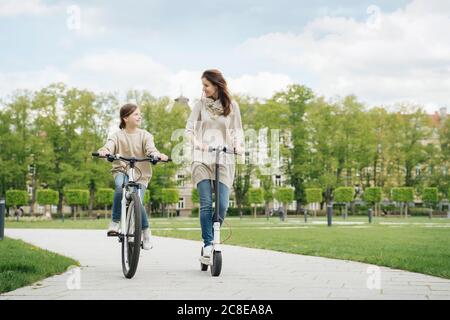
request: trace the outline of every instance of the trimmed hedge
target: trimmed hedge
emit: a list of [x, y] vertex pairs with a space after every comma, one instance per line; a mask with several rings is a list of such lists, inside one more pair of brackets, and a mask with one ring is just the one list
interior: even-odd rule
[[401, 187], [399, 188], [392, 188], [391, 191], [391, 197], [393, 201], [400, 202], [410, 202], [414, 201], [414, 193], [413, 188], [409, 187]]
[[89, 203], [89, 192], [88, 190], [70, 189], [69, 189], [65, 191], [65, 193], [66, 203], [71, 206], [76, 205], [87, 206]]
[[439, 200], [438, 193], [438, 189], [436, 188], [429, 187], [424, 189], [422, 193], [422, 201], [425, 203], [437, 203]]
[[247, 196], [247, 200], [249, 204], [259, 204], [264, 203], [264, 193], [263, 189], [259, 188], [250, 188], [248, 191]]
[[366, 188], [363, 194], [363, 200], [367, 202], [374, 203], [378, 203], [382, 201], [382, 188], [380, 187], [370, 187]]
[[275, 191], [274, 195], [276, 200], [281, 203], [285, 204], [286, 203], [291, 203], [294, 199], [294, 190], [290, 188], [276, 188]]
[[28, 204], [29, 200], [29, 196], [27, 192], [23, 190], [17, 190], [13, 189], [11, 190], [7, 190], [6, 193], [6, 205], [9, 206], [23, 206]]
[[339, 187], [334, 190], [334, 196], [333, 198], [334, 202], [341, 203], [348, 203], [352, 201], [354, 196], [354, 189], [351, 187]]
[[43, 205], [57, 205], [59, 201], [59, 196], [58, 191], [50, 189], [38, 189], [36, 193], [36, 200], [38, 204]]
[[318, 188], [307, 188], [305, 189], [306, 197], [306, 201], [308, 204], [311, 203], [320, 203], [324, 200], [323, 199], [322, 193], [323, 195], [322, 189]]
[[96, 204], [103, 206], [111, 205], [113, 204], [114, 196], [114, 190], [110, 188], [99, 188], [95, 194], [95, 200]]

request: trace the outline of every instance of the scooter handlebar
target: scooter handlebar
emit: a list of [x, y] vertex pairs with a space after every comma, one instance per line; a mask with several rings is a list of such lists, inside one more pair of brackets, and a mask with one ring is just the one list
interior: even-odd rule
[[217, 151], [227, 153], [229, 154], [242, 155], [241, 153], [238, 153], [234, 150], [236, 149], [232, 149], [227, 146], [219, 146], [215, 147], [209, 146], [208, 148], [208, 152], [215, 152]]

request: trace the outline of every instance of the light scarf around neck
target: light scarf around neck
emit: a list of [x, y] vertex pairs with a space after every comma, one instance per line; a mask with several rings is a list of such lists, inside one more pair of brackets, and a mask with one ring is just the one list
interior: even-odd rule
[[215, 119], [220, 116], [224, 114], [224, 109], [220, 101], [220, 99], [215, 100], [211, 98], [205, 97], [203, 99], [206, 109], [212, 118]]

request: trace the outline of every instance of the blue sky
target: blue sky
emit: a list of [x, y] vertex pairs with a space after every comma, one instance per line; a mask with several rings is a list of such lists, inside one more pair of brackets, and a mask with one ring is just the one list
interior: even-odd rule
[[[409, 101], [426, 105], [431, 111], [448, 103], [445, 91], [450, 72], [450, 40], [441, 31], [450, 26], [450, 6], [446, 0], [354, 1], [270, 1], [266, 0], [216, 1], [90, 1], [0, 0], [0, 95], [5, 95], [16, 89], [28, 88], [35, 89], [57, 80], [99, 91], [125, 91], [132, 88], [146, 89], [157, 95], [176, 95], [180, 90], [193, 99], [199, 92], [201, 71], [212, 67], [221, 69], [229, 81], [233, 91], [263, 98], [293, 82], [306, 84], [319, 93], [331, 97], [354, 93], [369, 105]], [[422, 87], [426, 94], [419, 94]], [[424, 47], [427, 52], [419, 53]]]

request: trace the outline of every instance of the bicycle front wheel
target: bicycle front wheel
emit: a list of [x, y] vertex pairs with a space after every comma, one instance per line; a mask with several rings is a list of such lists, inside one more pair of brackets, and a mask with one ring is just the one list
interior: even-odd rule
[[126, 278], [132, 278], [136, 271], [139, 260], [141, 244], [141, 235], [142, 231], [141, 220], [141, 211], [140, 200], [137, 194], [133, 193], [131, 196], [131, 200], [126, 213], [126, 227], [127, 233], [123, 236], [122, 247], [122, 266], [123, 272]]

